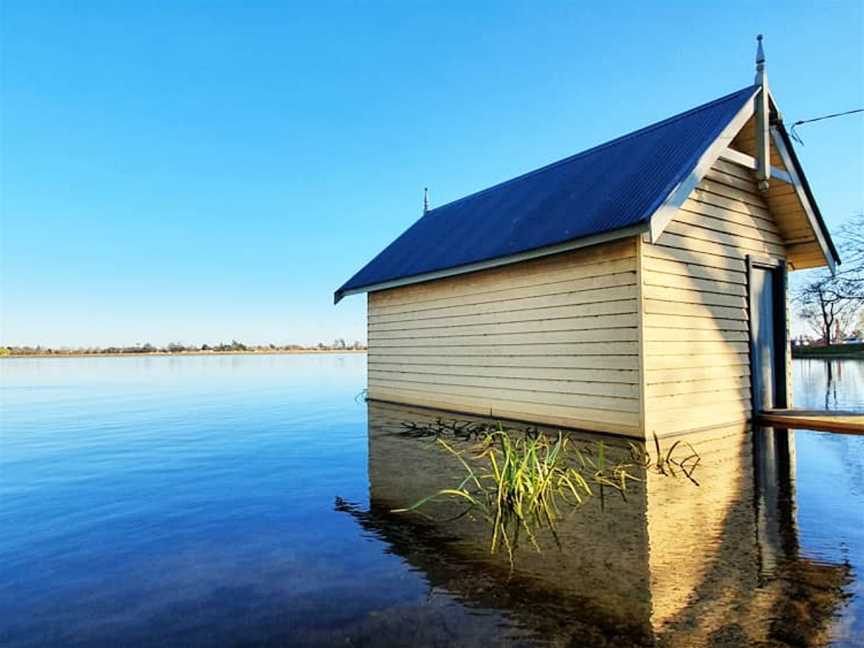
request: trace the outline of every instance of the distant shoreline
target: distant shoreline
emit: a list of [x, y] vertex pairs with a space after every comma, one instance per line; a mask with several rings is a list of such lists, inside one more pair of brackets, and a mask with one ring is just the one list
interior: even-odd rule
[[823, 346], [797, 346], [792, 348], [792, 357], [798, 359], [851, 359], [864, 360], [864, 344], [860, 343], [854, 343], [852, 344], [842, 344]]
[[101, 353], [97, 352], [91, 353], [78, 352], [60, 353], [41, 353], [0, 355], [0, 360], [36, 358], [76, 358], [99, 357], [136, 357], [195, 356], [214, 356], [247, 355], [261, 356], [270, 355], [330, 354], [353, 354], [366, 353], [367, 349], [303, 349], [301, 350], [236, 351], [187, 351], [171, 352], [165, 351], [122, 353]]

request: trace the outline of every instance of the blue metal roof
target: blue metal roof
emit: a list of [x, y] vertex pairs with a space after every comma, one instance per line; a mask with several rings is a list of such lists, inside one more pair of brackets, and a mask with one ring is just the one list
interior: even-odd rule
[[672, 190], [692, 172], [700, 157], [757, 89], [752, 86], [511, 180], [429, 211], [335, 292], [336, 302], [346, 293], [358, 291], [383, 283], [504, 257], [646, 223]]

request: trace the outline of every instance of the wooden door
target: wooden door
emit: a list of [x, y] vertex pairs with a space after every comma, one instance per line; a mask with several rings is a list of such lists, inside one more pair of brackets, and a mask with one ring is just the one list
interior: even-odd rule
[[754, 413], [763, 410], [785, 407], [785, 301], [783, 271], [781, 267], [751, 263], [749, 270], [751, 354], [751, 369]]

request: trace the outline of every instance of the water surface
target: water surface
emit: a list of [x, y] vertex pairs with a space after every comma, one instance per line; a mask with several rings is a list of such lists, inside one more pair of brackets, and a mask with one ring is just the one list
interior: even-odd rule
[[[702, 455], [700, 485], [647, 473], [628, 498], [594, 499], [560, 527], [559, 547], [546, 538], [542, 554], [520, 550], [514, 568], [501, 555], [489, 556], [485, 527], [467, 518], [447, 523], [390, 513], [390, 509], [458, 476], [459, 467], [427, 440], [403, 435], [402, 420], [428, 420], [429, 413], [357, 400], [366, 383], [363, 355], [251, 356], [18, 359], [2, 361], [0, 470], [0, 644], [14, 646], [67, 645], [393, 645], [443, 646], [504, 645], [753, 645], [755, 638], [775, 645], [861, 645], [864, 616], [864, 438], [798, 431], [763, 430], [751, 435], [724, 434], [698, 440]], [[864, 409], [864, 364], [834, 360], [829, 378], [824, 361], [795, 361], [796, 406]]]

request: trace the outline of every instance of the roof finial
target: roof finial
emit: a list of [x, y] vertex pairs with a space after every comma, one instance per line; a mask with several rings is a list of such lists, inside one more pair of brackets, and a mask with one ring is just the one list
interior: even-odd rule
[[770, 188], [769, 182], [771, 175], [770, 152], [770, 106], [767, 73], [765, 69], [765, 56], [762, 44], [763, 34], [758, 34], [757, 39], [756, 70], [755, 85], [759, 87], [755, 100], [755, 127], [756, 153], [755, 157], [757, 162], [756, 176], [759, 190], [765, 192]]
[[429, 191], [428, 187], [424, 187], [424, 198], [423, 211], [423, 215], [426, 215], [429, 211]]
[[758, 33], [757, 38], [756, 69], [756, 78], [755, 83], [760, 86], [765, 85], [765, 61], [766, 61], [762, 43], [763, 39], [763, 35]]

